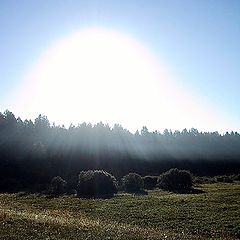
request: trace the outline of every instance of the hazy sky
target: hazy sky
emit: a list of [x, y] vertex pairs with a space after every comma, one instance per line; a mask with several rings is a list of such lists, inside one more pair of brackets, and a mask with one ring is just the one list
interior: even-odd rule
[[[219, 113], [229, 117], [231, 124], [228, 128], [240, 131], [240, 96], [239, 92], [240, 86], [240, 6], [240, 0], [206, 0], [196, 1], [162, 0], [150, 1], [136, 0], [108, 1], [104, 0], [98, 1], [63, 1], [59, 0], [37, 1], [1, 0], [0, 5], [0, 112], [10, 107], [6, 101], [8, 95], [18, 88], [23, 75], [31, 69], [32, 65], [47, 48], [60, 38], [87, 27], [101, 27], [112, 30], [131, 36], [147, 48], [166, 65], [172, 74], [179, 80], [178, 84], [183, 86], [205, 103], [211, 104]], [[189, 128], [195, 126], [185, 126]]]

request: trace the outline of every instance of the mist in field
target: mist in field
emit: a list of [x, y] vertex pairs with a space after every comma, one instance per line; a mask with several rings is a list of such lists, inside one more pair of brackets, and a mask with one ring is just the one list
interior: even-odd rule
[[27, 187], [38, 184], [45, 184], [49, 183], [50, 179], [58, 175], [68, 179], [78, 175], [81, 170], [102, 169], [110, 172], [118, 178], [129, 172], [136, 172], [143, 176], [148, 174], [157, 175], [173, 167], [189, 170], [193, 173], [199, 175], [214, 175], [238, 173], [240, 168], [240, 137], [239, 133], [235, 132], [220, 134], [217, 132], [200, 132], [196, 129], [174, 131], [166, 129], [162, 132], [155, 131], [150, 133], [145, 125], [140, 131], [132, 133], [125, 129], [120, 125], [116, 124], [112, 127], [101, 122], [95, 125], [84, 123], [74, 126], [72, 125], [68, 128], [51, 124], [46, 116], [39, 115], [34, 121], [30, 120], [22, 120], [18, 118], [8, 110], [0, 114], [0, 161], [1, 181], [8, 179], [14, 179], [20, 185]]

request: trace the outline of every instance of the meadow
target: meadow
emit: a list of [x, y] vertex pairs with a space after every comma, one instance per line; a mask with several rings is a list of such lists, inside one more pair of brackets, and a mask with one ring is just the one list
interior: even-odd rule
[[0, 194], [0, 239], [110, 239], [114, 240], [121, 239], [240, 239], [240, 185], [238, 181], [234, 183], [225, 183], [203, 184], [194, 187], [203, 193], [195, 194], [178, 194], [165, 191], [159, 189], [149, 190], [147, 195], [136, 195], [121, 193], [116, 194], [113, 198], [105, 199], [80, 199], [75, 196], [63, 196], [56, 198], [51, 198], [42, 194], [30, 194], [22, 192], [11, 194], [4, 193]]

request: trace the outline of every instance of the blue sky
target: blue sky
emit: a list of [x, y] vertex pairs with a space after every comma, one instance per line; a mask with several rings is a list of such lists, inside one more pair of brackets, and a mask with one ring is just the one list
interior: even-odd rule
[[231, 127], [240, 130], [240, 96], [239, 92], [240, 86], [240, 45], [240, 2], [236, 0], [217, 0], [185, 1], [173, 0], [163, 1], [159, 0], [153, 1], [134, 0], [122, 1], [63, 1], [59, 0], [43, 1], [33, 1], [1, 0], [0, 5], [0, 106], [0, 111], [4, 111], [8, 103], [2, 104], [7, 96], [18, 86], [21, 77], [31, 66], [32, 62], [36, 60], [43, 51], [57, 39], [82, 28], [98, 26], [116, 30], [130, 35], [137, 39], [154, 52], [171, 70], [194, 95], [198, 95], [203, 101], [211, 103], [222, 113], [232, 119], [234, 123]]

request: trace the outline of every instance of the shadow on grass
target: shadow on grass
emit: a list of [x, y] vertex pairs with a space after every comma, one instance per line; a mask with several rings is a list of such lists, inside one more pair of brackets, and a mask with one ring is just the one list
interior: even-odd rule
[[137, 192], [132, 193], [135, 195], [148, 195], [148, 192], [144, 190], [141, 190]]
[[76, 196], [80, 199], [109, 199], [114, 197], [114, 194], [102, 194], [88, 195], [84, 194], [82, 195], [81, 195]]
[[200, 189], [192, 188], [189, 189], [175, 190], [171, 190], [171, 192], [179, 194], [201, 194], [206, 192]]
[[131, 194], [136, 196], [147, 195], [148, 195], [148, 192], [146, 190], [142, 189], [138, 191], [120, 191], [120, 193], [126, 193]]

